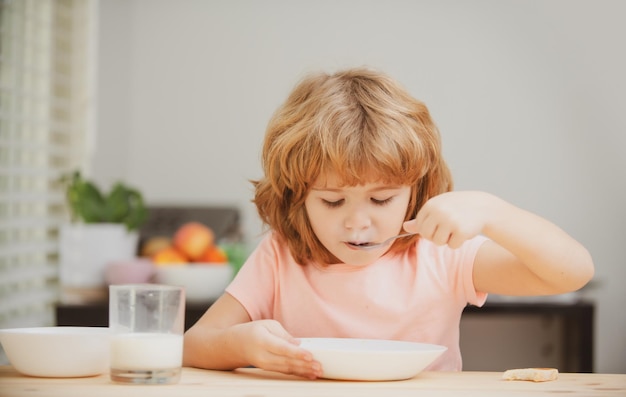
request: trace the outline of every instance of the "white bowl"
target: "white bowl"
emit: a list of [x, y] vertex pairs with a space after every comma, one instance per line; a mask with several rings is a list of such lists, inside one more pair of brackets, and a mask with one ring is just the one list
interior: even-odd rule
[[109, 370], [110, 356], [110, 348], [109, 329], [105, 327], [35, 327], [33, 328], [22, 328], [0, 329], [0, 341], [11, 364], [17, 371], [25, 375], [41, 377], [82, 377], [99, 375]]
[[186, 301], [192, 303], [211, 303], [221, 296], [232, 279], [234, 274], [233, 268], [230, 264], [216, 263], [192, 263], [194, 264], [176, 265], [160, 265], [156, 266], [155, 281], [160, 284], [181, 286], [185, 288]]
[[315, 359], [321, 363], [323, 372], [322, 378], [345, 380], [381, 381], [408, 379], [414, 377], [448, 349], [444, 346], [403, 341], [342, 338], [300, 338], [302, 347], [312, 353]]

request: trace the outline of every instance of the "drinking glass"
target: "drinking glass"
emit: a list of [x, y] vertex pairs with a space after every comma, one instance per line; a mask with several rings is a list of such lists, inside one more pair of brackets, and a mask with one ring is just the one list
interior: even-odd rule
[[170, 384], [179, 382], [182, 364], [185, 305], [185, 293], [182, 287], [154, 284], [122, 284], [109, 286], [109, 326], [112, 332], [111, 343], [111, 361], [110, 376], [113, 381], [126, 383], [149, 384]]

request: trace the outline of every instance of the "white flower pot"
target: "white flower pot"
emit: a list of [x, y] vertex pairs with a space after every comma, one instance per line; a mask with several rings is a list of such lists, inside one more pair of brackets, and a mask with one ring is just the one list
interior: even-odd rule
[[108, 264], [114, 261], [130, 259], [135, 257], [138, 241], [138, 235], [137, 231], [129, 232], [123, 224], [101, 223], [103, 224], [73, 224], [63, 226], [60, 231], [60, 283], [62, 288], [100, 288], [105, 286], [105, 270]]

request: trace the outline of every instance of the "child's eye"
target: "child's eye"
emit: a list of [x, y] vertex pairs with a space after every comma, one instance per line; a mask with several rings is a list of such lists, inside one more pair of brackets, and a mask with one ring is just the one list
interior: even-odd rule
[[381, 206], [385, 205], [391, 202], [393, 198], [393, 196], [385, 199], [381, 199], [371, 198], [371, 201], [375, 204]]
[[330, 201], [328, 200], [322, 199], [322, 201], [327, 207], [332, 208], [338, 207], [343, 204], [344, 200], [342, 199], [334, 201]]

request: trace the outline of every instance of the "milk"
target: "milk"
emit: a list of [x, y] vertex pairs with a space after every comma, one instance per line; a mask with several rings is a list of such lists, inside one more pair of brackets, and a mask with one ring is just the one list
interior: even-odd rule
[[120, 334], [112, 336], [111, 345], [111, 368], [117, 370], [152, 370], [178, 368], [182, 366], [183, 342], [183, 335], [150, 333], [129, 333], [127, 334]]

